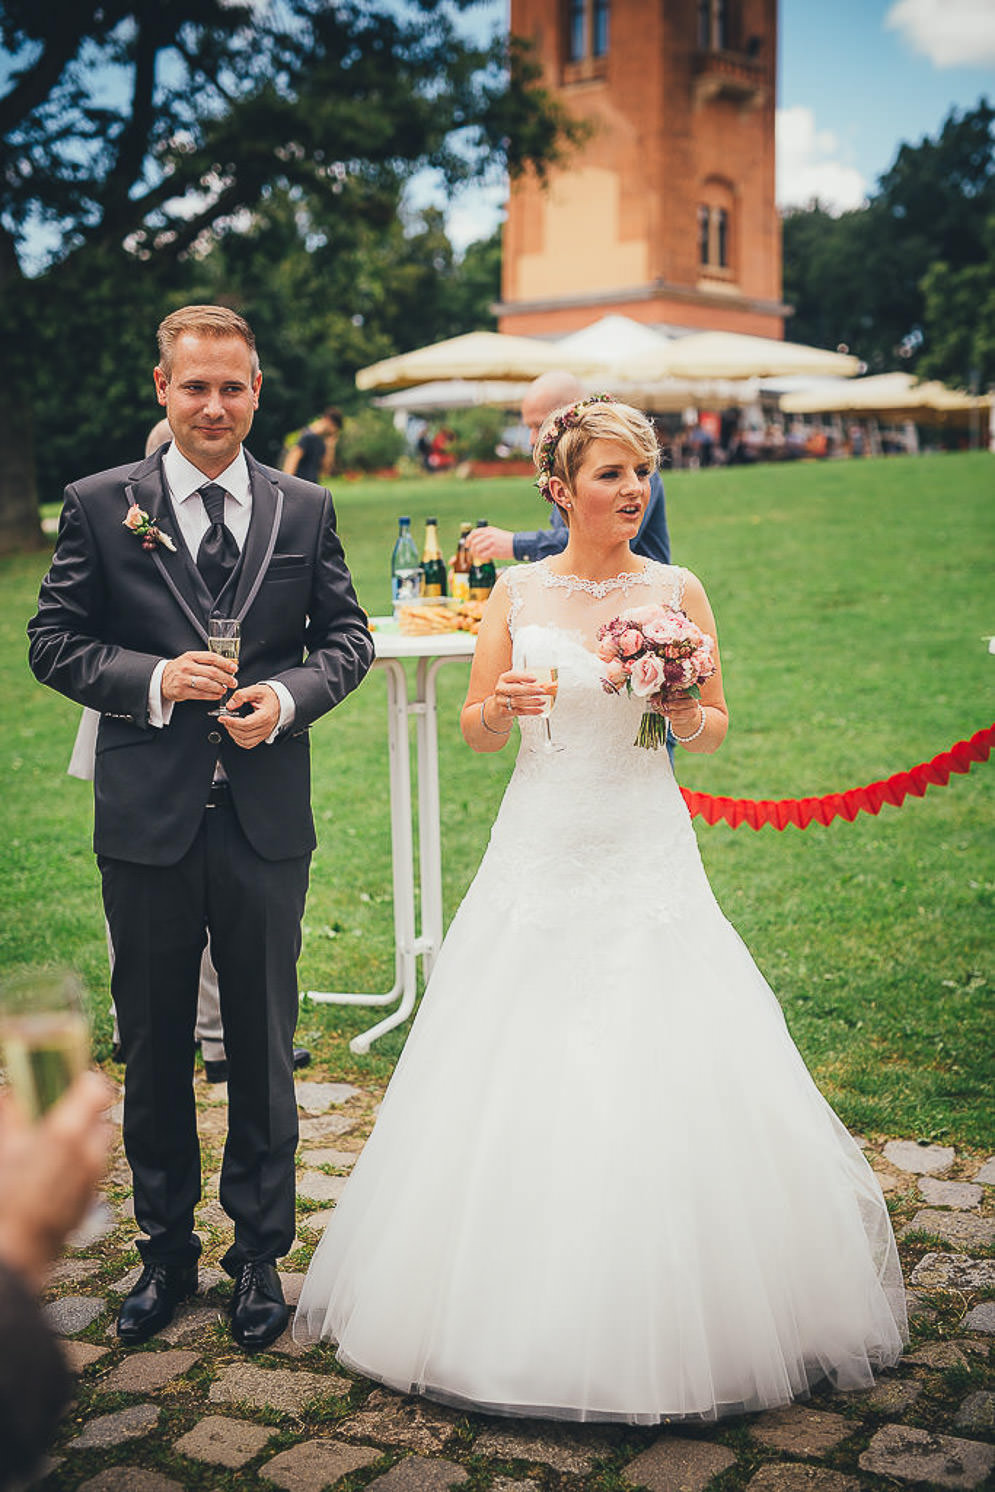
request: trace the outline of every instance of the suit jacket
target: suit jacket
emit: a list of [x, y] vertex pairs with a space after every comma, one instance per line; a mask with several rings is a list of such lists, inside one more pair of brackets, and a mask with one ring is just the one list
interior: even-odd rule
[[[247, 454], [252, 496], [252, 519], [239, 563], [222, 596], [214, 603], [181, 537], [164, 481], [161, 448], [144, 461], [91, 476], [67, 487], [53, 563], [41, 587], [37, 614], [28, 625], [30, 666], [39, 680], [102, 714], [96, 743], [94, 847], [98, 854], [148, 865], [175, 864], [191, 845], [200, 823], [219, 756], [229, 780], [235, 810], [250, 844], [265, 860], [302, 856], [316, 844], [311, 810], [308, 727], [358, 685], [373, 660], [373, 644], [336, 535], [333, 503], [326, 490], [261, 465]], [[240, 749], [207, 712], [216, 702], [176, 702], [168, 726], [149, 726], [148, 689], [157, 661], [207, 647], [206, 623], [211, 612], [241, 618], [242, 634], [238, 679], [241, 686], [273, 678], [285, 685], [297, 706], [293, 724], [271, 745]], [[176, 543], [175, 554], [160, 544], [149, 552], [122, 521], [132, 502], [144, 509]]]
[[[650, 479], [650, 500], [636, 539], [631, 544], [635, 553], [662, 563], [670, 563], [670, 543], [666, 517], [664, 490], [661, 476], [656, 471]], [[519, 560], [537, 560], [562, 552], [566, 545], [569, 533], [559, 506], [552, 504], [551, 528], [545, 530], [516, 532], [513, 542], [514, 559]]]

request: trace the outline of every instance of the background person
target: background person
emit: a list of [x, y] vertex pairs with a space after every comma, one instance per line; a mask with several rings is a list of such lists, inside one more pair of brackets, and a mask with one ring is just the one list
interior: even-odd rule
[[[533, 561], [562, 552], [567, 543], [568, 532], [559, 509], [554, 506], [550, 528], [515, 532], [492, 526], [472, 529], [468, 541], [474, 561], [506, 559]], [[565, 371], [550, 371], [533, 380], [523, 399], [521, 413], [523, 423], [527, 425], [534, 448], [542, 423], [553, 411], [580, 399], [584, 392], [582, 385], [573, 375]], [[669, 564], [671, 553], [662, 480], [657, 469], [652, 476], [649, 506], [639, 532], [632, 546], [634, 553]]]
[[322, 478], [330, 475], [334, 467], [335, 455], [343, 421], [340, 409], [330, 406], [304, 429], [284, 459], [283, 469], [287, 474], [296, 475], [303, 480], [319, 483]]
[[[222, 1262], [235, 1281], [230, 1310], [233, 1337], [247, 1351], [268, 1345], [284, 1328], [288, 1316], [275, 1264], [295, 1239], [295, 1154], [298, 1131], [291, 1042], [299, 1011], [296, 968], [314, 832], [309, 781], [308, 727], [356, 688], [371, 664], [374, 647], [336, 535], [334, 506], [328, 491], [258, 464], [243, 447], [263, 383], [252, 331], [242, 318], [221, 307], [190, 305], [161, 323], [155, 385], [175, 438], [145, 461], [73, 482], [66, 490], [56, 550], [29, 629], [29, 660], [38, 680], [101, 712], [94, 784], [96, 849], [115, 954], [113, 988], [126, 1064], [124, 1128], [144, 1270], [118, 1313], [118, 1333], [135, 1345], [167, 1325], [179, 1300], [196, 1290], [200, 1242], [192, 1228], [202, 1178], [192, 1083], [197, 977], [207, 933], [218, 972], [229, 1070], [227, 1135], [220, 1184], [220, 1203], [234, 1222], [235, 1238]], [[207, 651], [207, 622], [211, 615], [240, 618], [242, 631], [239, 663]], [[209, 715], [235, 684], [226, 715]]]

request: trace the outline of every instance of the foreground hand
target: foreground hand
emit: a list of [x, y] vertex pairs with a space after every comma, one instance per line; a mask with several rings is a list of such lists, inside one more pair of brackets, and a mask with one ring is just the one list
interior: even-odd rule
[[269, 685], [261, 684], [248, 686], [235, 692], [227, 702], [226, 709], [233, 712], [246, 705], [251, 706], [251, 713], [244, 716], [224, 714], [219, 717], [220, 723], [225, 727], [234, 743], [244, 749], [251, 749], [268, 739], [279, 723], [281, 711], [279, 697]]
[[509, 717], [516, 715], [536, 716], [542, 714], [546, 706], [550, 689], [538, 683], [535, 675], [527, 671], [510, 670], [500, 675], [494, 686], [494, 693], [498, 701], [505, 709]]
[[37, 1125], [30, 1123], [9, 1093], [0, 1102], [0, 1259], [24, 1276], [35, 1290], [44, 1285], [46, 1267], [60, 1250], [67, 1234], [80, 1222], [106, 1167], [113, 1132], [103, 1113], [114, 1099], [113, 1089], [99, 1073], [83, 1073]]
[[164, 701], [176, 701], [196, 699], [216, 701], [237, 681], [237, 664], [235, 660], [223, 658], [211, 652], [189, 651], [168, 662], [162, 674], [161, 693]]
[[477, 563], [489, 560], [514, 558], [513, 542], [514, 534], [510, 531], [491, 526], [472, 529], [467, 536], [467, 546], [472, 560]]

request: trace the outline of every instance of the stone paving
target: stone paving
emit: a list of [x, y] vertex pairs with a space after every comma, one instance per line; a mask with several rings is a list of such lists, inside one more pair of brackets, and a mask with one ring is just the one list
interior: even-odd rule
[[[397, 1395], [341, 1369], [328, 1345], [298, 1346], [287, 1332], [267, 1352], [249, 1359], [234, 1346], [224, 1320], [229, 1283], [217, 1264], [232, 1235], [217, 1200], [217, 1173], [225, 1125], [225, 1090], [197, 1081], [206, 1182], [197, 1222], [204, 1244], [198, 1296], [180, 1306], [171, 1327], [141, 1348], [125, 1349], [113, 1327], [121, 1299], [137, 1276], [127, 1168], [118, 1152], [108, 1182], [111, 1228], [101, 1239], [81, 1239], [51, 1273], [45, 1308], [78, 1380], [77, 1394], [36, 1487], [41, 1492], [324, 1492], [447, 1492], [629, 1492], [892, 1492], [906, 1488], [974, 1489], [995, 1483], [995, 1157], [907, 1139], [858, 1137], [891, 1206], [908, 1286], [912, 1342], [900, 1364], [863, 1395], [818, 1390], [809, 1402], [708, 1425], [677, 1423], [665, 1427], [579, 1426], [470, 1414]], [[308, 1261], [373, 1123], [379, 1095], [311, 1077], [297, 1085], [301, 1116], [298, 1237], [281, 1270], [288, 1302], [296, 1303]]]

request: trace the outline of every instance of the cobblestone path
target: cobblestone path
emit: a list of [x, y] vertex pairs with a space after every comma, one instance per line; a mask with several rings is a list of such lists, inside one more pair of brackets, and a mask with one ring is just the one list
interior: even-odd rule
[[[199, 1295], [180, 1307], [171, 1326], [148, 1344], [128, 1351], [113, 1330], [118, 1304], [137, 1276], [128, 1170], [119, 1147], [107, 1188], [108, 1225], [100, 1238], [79, 1238], [51, 1275], [46, 1309], [78, 1377], [78, 1392], [37, 1487], [44, 1492], [177, 1492], [181, 1489], [308, 1492], [443, 1492], [451, 1486], [470, 1492], [694, 1492], [892, 1492], [901, 1487], [979, 1488], [993, 1479], [995, 1458], [995, 1158], [902, 1139], [860, 1141], [892, 1205], [908, 1288], [912, 1342], [903, 1361], [868, 1393], [846, 1396], [827, 1389], [805, 1404], [709, 1425], [644, 1428], [565, 1426], [460, 1413], [391, 1393], [340, 1369], [327, 1345], [299, 1348], [287, 1333], [266, 1352], [248, 1359], [233, 1345], [224, 1319], [229, 1283], [216, 1263], [230, 1242], [229, 1224], [217, 1201], [217, 1174], [226, 1116], [224, 1089], [196, 1081], [207, 1175], [197, 1226], [205, 1243]], [[297, 1244], [281, 1270], [288, 1301], [295, 1302], [312, 1249], [372, 1125], [377, 1098], [347, 1084], [298, 1082], [301, 1129]]]

